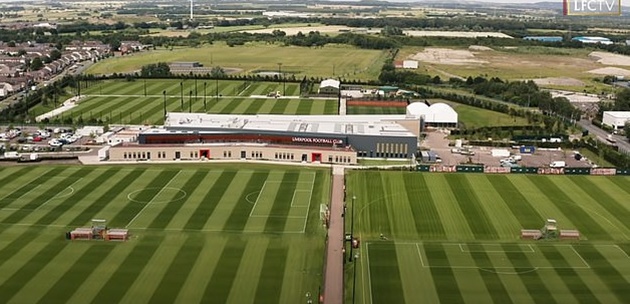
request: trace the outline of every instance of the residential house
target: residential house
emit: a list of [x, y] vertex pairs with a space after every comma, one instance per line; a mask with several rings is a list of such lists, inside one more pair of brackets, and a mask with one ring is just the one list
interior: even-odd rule
[[2, 82], [1, 84], [0, 82], [0, 97], [5, 97], [13, 93], [13, 87], [11, 84]]

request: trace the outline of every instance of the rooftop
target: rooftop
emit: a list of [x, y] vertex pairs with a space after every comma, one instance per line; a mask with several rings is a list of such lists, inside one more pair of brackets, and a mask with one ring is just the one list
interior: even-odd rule
[[337, 115], [226, 115], [216, 114], [182, 113], [170, 112], [167, 116], [164, 125], [167, 129], [151, 129], [146, 133], [163, 133], [182, 132], [227, 130], [232, 129], [254, 131], [273, 131], [349, 135], [349, 134], [360, 135], [403, 136], [416, 136], [397, 122], [414, 120], [417, 118], [410, 118], [405, 115], [351, 115], [342, 117]]

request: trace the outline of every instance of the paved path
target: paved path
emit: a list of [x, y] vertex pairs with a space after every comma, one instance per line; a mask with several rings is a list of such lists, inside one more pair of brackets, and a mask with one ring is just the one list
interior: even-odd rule
[[339, 304], [343, 303], [343, 282], [343, 269], [344, 227], [344, 219], [342, 216], [344, 205], [344, 167], [340, 166], [333, 166], [333, 179], [330, 210], [330, 225], [328, 231], [328, 242], [327, 247], [324, 291], [323, 295], [325, 304]]

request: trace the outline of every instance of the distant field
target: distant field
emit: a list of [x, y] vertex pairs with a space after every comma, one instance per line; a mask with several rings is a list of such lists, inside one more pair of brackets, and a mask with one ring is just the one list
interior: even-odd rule
[[[319, 220], [319, 204], [329, 200], [329, 175], [327, 171], [296, 168], [246, 167], [239, 170], [219, 165], [127, 167], [125, 166], [52, 166], [0, 167], [0, 296], [2, 302], [25, 303], [301, 303], [307, 291], [316, 297], [321, 280], [324, 233]], [[131, 241], [119, 242], [64, 240], [64, 233], [76, 227], [89, 227], [93, 218], [106, 219], [109, 227], [131, 229]]]
[[[606, 66], [598, 63], [588, 55], [593, 49], [574, 49], [543, 47], [523, 47], [505, 48], [497, 47], [492, 50], [479, 51], [472, 50], [469, 57], [463, 57], [459, 58], [461, 62], [453, 61], [453, 56], [444, 54], [440, 62], [431, 60], [420, 62], [420, 71], [433, 75], [437, 75], [446, 80], [451, 77], [456, 76], [460, 77], [477, 76], [498, 77], [503, 79], [512, 80], [570, 77], [578, 82], [584, 82], [583, 86], [579, 87], [579, 91], [585, 90], [599, 93], [606, 87], [599, 82], [594, 82], [593, 78], [602, 76], [588, 73], [588, 71]], [[404, 47], [400, 52], [397, 59], [402, 60], [422, 51], [423, 53], [424, 48], [412, 47]], [[576, 85], [555, 85], [551, 84], [544, 87], [556, 88], [577, 89]], [[444, 48], [451, 50], [468, 51], [468, 48]], [[446, 64], [451, 59], [452, 63]], [[471, 63], [464, 63], [471, 60]]]
[[[347, 177], [348, 198], [356, 195], [355, 231], [361, 239], [356, 280], [356, 303], [629, 303], [630, 291], [626, 288], [630, 283], [630, 205], [628, 201], [630, 177], [508, 175], [419, 173], [415, 172], [354, 172]], [[578, 229], [582, 235], [581, 241], [523, 241], [519, 239], [520, 229], [540, 229], [548, 218], [556, 219], [560, 229]], [[352, 278], [353, 264], [347, 264], [346, 277]], [[350, 279], [345, 300], [350, 301], [352, 283]]]
[[[337, 100], [305, 99], [299, 97], [299, 87], [296, 83], [260, 82], [245, 83], [244, 81], [219, 81], [219, 98], [216, 94], [216, 80], [198, 80], [195, 99], [195, 80], [185, 80], [180, 88], [181, 79], [171, 80], [146, 80], [147, 96], [144, 96], [144, 79], [133, 82], [119, 81], [96, 82], [81, 92], [88, 96], [75, 108], [58, 116], [59, 119], [70, 117], [76, 119], [82, 116], [83, 121], [99, 120], [110, 123], [153, 124], [161, 124], [163, 120], [164, 97], [162, 93], [165, 89], [167, 93], [166, 103], [167, 111], [181, 111], [188, 112], [192, 107], [192, 112], [201, 113], [244, 114], [337, 114]], [[292, 98], [254, 98], [249, 96], [265, 96], [270, 92], [277, 92], [284, 93], [286, 90], [286, 96], [295, 96]], [[48, 108], [41, 106], [34, 109], [40, 112], [33, 113], [34, 116], [52, 110], [51, 104]], [[183, 87], [183, 106], [180, 91]], [[204, 82], [206, 89], [206, 94], [204, 99]]]
[[116, 72], [132, 72], [138, 70], [144, 65], [159, 62], [190, 61], [198, 61], [207, 67], [220, 66], [226, 68], [235, 68], [244, 70], [244, 73], [252, 73], [256, 71], [278, 71], [278, 63], [282, 63], [282, 72], [291, 73], [300, 78], [304, 76], [313, 77], [338, 77], [342, 76], [348, 79], [375, 79], [378, 75], [386, 57], [386, 51], [364, 50], [348, 46], [332, 45], [319, 48], [312, 48], [288, 46], [270, 45], [256, 43], [243, 46], [229, 47], [221, 42], [196, 48], [190, 48], [160, 49], [138, 53], [129, 56], [117, 57], [104, 60], [90, 67], [85, 73], [90, 74], [108, 74]]

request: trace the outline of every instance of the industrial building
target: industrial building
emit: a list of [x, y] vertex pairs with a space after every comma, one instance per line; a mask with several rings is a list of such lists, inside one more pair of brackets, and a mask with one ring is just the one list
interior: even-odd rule
[[428, 106], [423, 103], [413, 103], [408, 106], [406, 115], [349, 115], [345, 116], [331, 115], [234, 115], [191, 113], [168, 113], [163, 127], [146, 129], [137, 134], [137, 143], [125, 143], [114, 146], [109, 150], [109, 159], [119, 161], [158, 160], [235, 159], [276, 160], [292, 162], [311, 162], [355, 164], [358, 157], [412, 159], [416, 153], [421, 130], [425, 125], [448, 126], [457, 126], [457, 114], [450, 106], [440, 103]]
[[578, 36], [580, 37], [575, 37], [571, 39], [574, 41], [579, 41], [585, 44], [598, 44], [609, 45], [614, 43], [608, 38], [603, 37], [585, 36]]
[[563, 37], [559, 36], [527, 36], [522, 39], [527, 40], [534, 41], [547, 42], [561, 42], [563, 41]]
[[623, 129], [626, 122], [630, 121], [630, 111], [603, 111], [603, 118], [602, 123], [615, 129]]

